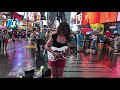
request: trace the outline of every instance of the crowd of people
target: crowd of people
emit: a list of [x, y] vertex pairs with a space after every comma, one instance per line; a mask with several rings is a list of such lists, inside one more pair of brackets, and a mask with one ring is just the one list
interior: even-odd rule
[[49, 29], [44, 29], [43, 27], [43, 29], [39, 27], [36, 27], [35, 29], [34, 27], [32, 31], [28, 33], [28, 41], [29, 45], [33, 46], [37, 46], [37, 51], [39, 51], [45, 48], [44, 47], [44, 46], [46, 42], [50, 37], [52, 35], [52, 31], [48, 30]]
[[78, 31], [76, 35], [76, 39], [78, 48], [77, 50], [81, 52], [89, 53], [94, 52], [98, 53], [99, 56], [100, 54], [100, 58], [103, 52], [107, 52], [107, 53], [111, 54], [112, 52], [117, 53], [120, 51], [120, 35], [118, 34], [113, 34], [109, 35], [96, 33], [96, 32], [92, 34], [85, 34], [81, 31]]
[[23, 38], [25, 38], [23, 36], [24, 32], [20, 31], [14, 31], [4, 30], [0, 30], [0, 49], [5, 49], [5, 51], [9, 42], [9, 40], [16, 41], [14, 40], [18, 40], [18, 41], [22, 39]]
[[21, 41], [22, 39], [26, 39], [26, 37], [28, 41], [29, 45], [35, 46], [36, 45], [37, 46], [37, 50], [40, 51], [40, 47], [41, 49], [44, 48], [45, 41], [47, 41], [50, 37], [50, 36], [52, 33], [53, 32], [47, 29], [41, 29], [40, 27], [36, 27], [35, 29], [34, 27], [32, 31], [28, 31], [27, 33], [27, 37], [26, 36], [26, 31], [24, 30], [13, 31], [5, 30], [0, 30], [0, 49], [6, 49], [8, 44], [9, 40], [16, 41], [16, 40]]

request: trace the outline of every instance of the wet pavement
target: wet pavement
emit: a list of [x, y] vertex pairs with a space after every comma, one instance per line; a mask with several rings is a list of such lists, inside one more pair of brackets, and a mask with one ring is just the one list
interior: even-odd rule
[[81, 60], [76, 58], [75, 59], [76, 55], [72, 55], [68, 58], [64, 71], [64, 77], [67, 78], [76, 78], [74, 77], [79, 78], [120, 78], [120, 57], [119, 54], [116, 58], [116, 65], [115, 65], [111, 62], [113, 62], [113, 59], [106, 55], [104, 55], [101, 59], [100, 61], [98, 58], [99, 57], [95, 55], [94, 58], [92, 54], [90, 54], [86, 55], [82, 53], [78, 55], [81, 56], [82, 59]]
[[[82, 53], [79, 53], [78, 56], [79, 56], [83, 59], [79, 59], [76, 55], [77, 54], [72, 54], [68, 56], [66, 66], [65, 65], [63, 76], [66, 78], [78, 77], [81, 78], [120, 78], [120, 55], [118, 54], [116, 54], [116, 57], [113, 56], [113, 59], [110, 58], [107, 54], [103, 56], [101, 60], [98, 60], [97, 56], [94, 54], [90, 54], [86, 55]], [[24, 69], [32, 67], [38, 69], [39, 69], [40, 66], [45, 66], [43, 67], [47, 68], [47, 58], [46, 54], [45, 56], [41, 55], [43, 54], [43, 50], [40, 51], [42, 52], [36, 52], [36, 47], [34, 46], [29, 46], [27, 42], [28, 41], [23, 40], [21, 41], [9, 41], [8, 48], [7, 46], [7, 51], [0, 50], [0, 78], [16, 78], [19, 69]], [[113, 63], [112, 63], [115, 58], [116, 58], [116, 63], [114, 67], [112, 67]]]
[[41, 54], [42, 54], [42, 50], [41, 52], [36, 52], [36, 51], [35, 47], [25, 47], [28, 46], [27, 41], [23, 40], [22, 42], [14, 41], [16, 42], [10, 41], [9, 45], [8, 43], [7, 51], [2, 52], [4, 51], [2, 50], [1, 49], [0, 58], [0, 78], [9, 78], [16, 77], [16, 76], [18, 72], [18, 70], [22, 69], [26, 69], [25, 70], [30, 67], [35, 68], [36, 68], [36, 69], [40, 67], [41, 65], [46, 66], [47, 62]]

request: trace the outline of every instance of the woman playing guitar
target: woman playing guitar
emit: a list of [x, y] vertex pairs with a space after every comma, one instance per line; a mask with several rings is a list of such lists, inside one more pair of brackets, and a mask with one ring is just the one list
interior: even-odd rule
[[[61, 58], [61, 54], [58, 52], [62, 52], [66, 51], [66, 49], [67, 49], [69, 53], [68, 43], [70, 42], [70, 38], [71, 32], [69, 24], [65, 22], [61, 22], [58, 27], [57, 29], [57, 33], [53, 34], [47, 42], [45, 46], [45, 47], [52, 56], [55, 56], [54, 59], [50, 58], [49, 57], [52, 57], [48, 55], [48, 62], [49, 66], [51, 70], [51, 78], [62, 78], [63, 76], [64, 67], [66, 62], [66, 59], [65, 58]], [[56, 51], [57, 49], [57, 53]], [[57, 60], [56, 58], [57, 56]], [[63, 48], [63, 51], [62, 50]]]

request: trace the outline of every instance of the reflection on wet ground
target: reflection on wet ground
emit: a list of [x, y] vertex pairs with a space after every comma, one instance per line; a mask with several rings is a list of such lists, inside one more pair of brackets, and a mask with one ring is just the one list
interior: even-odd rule
[[[81, 56], [81, 58], [83, 59], [79, 60], [75, 58], [72, 58], [75, 56], [70, 56], [68, 60], [67, 61], [66, 66], [64, 70], [64, 77], [68, 78], [70, 77], [74, 77], [89, 78], [120, 78], [120, 73], [119, 68], [120, 70], [119, 66], [120, 68], [120, 56], [118, 55], [115, 56], [116, 58], [116, 65], [113, 64], [113, 62], [114, 58], [113, 59], [108, 56], [110, 55], [105, 54], [100, 60], [96, 54], [86, 54], [80, 53], [79, 56]], [[113, 58], [114, 56], [114, 55], [112, 56]], [[74, 60], [69, 60], [72, 59]]]
[[[120, 77], [120, 58], [119, 54], [116, 54], [112, 56], [113, 58], [112, 60], [107, 54], [103, 56], [101, 60], [100, 61], [96, 55], [97, 54], [87, 54], [79, 53], [78, 56], [76, 54], [72, 54], [68, 56], [66, 65], [64, 71], [64, 76], [65, 78], [70, 77], [90, 78], [100, 78], [104, 77], [109, 78], [116, 78]], [[44, 66], [46, 68], [48, 67], [47, 62], [47, 55], [43, 56], [43, 51], [41, 50], [40, 52], [36, 52], [36, 49], [32, 47], [31, 49], [29, 46], [29, 48], [25, 46], [28, 46], [27, 41], [24, 41], [24, 40], [20, 42], [16, 41], [15, 42], [11, 41], [10, 42], [7, 49], [7, 52], [3, 53], [2, 49], [0, 52], [0, 78], [10, 78], [14, 77], [15, 78], [17, 74], [18, 70], [22, 69], [26, 69], [27, 68], [32, 67], [39, 70], [40, 66]], [[115, 67], [111, 67], [112, 65], [117, 66]], [[116, 61], [114, 60], [116, 57]]]
[[17, 41], [15, 42], [11, 41], [8, 46], [7, 51], [2, 52], [2, 51], [1, 49], [0, 56], [0, 76], [1, 78], [10, 77], [15, 77], [17, 74], [18, 70], [23, 69], [25, 69], [29, 67], [34, 67], [38, 69], [39, 69], [40, 66], [43, 65], [45, 66], [46, 63], [43, 56], [41, 56], [42, 51], [40, 52], [36, 52], [35, 48], [25, 48], [26, 45], [27, 47], [27, 43], [26, 41], [18, 42]]

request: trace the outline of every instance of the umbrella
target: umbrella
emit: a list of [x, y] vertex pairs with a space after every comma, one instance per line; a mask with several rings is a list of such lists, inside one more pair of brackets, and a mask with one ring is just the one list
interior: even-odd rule
[[86, 34], [93, 34], [95, 32], [93, 31], [90, 31], [86, 32]]
[[86, 34], [98, 34], [98, 32], [96, 31], [90, 31], [86, 32]]
[[0, 30], [8, 30], [6, 27], [2, 26], [0, 26]]
[[105, 35], [108, 36], [112, 36], [112, 33], [110, 32], [105, 32]]
[[92, 29], [90, 28], [82, 28], [82, 32], [85, 34], [87, 33], [85, 32], [92, 31]]

